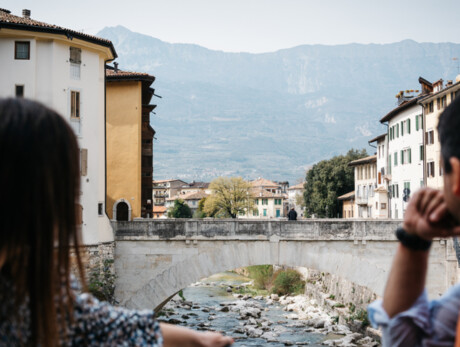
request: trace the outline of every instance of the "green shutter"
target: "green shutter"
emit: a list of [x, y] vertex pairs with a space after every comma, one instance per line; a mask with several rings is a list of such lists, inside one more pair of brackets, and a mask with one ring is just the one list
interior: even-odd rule
[[423, 129], [423, 115], [420, 115], [420, 128]]
[[389, 162], [388, 160], [389, 164], [388, 167], [389, 165], [389, 174], [391, 174], [391, 169], [392, 165], [391, 158], [391, 153], [389, 156]]
[[420, 130], [419, 129], [419, 116], [417, 116], [415, 117], [416, 123], [416, 131]]
[[407, 119], [407, 133], [410, 134], [410, 119]]
[[404, 123], [405, 122], [401, 121], [401, 136], [405, 135], [404, 134]]
[[408, 162], [410, 165], [411, 161], [411, 148], [409, 148], [408, 151]]
[[395, 152], [394, 155], [394, 166], [397, 166], [397, 152]]
[[400, 138], [399, 137], [399, 124], [400, 123], [396, 124], [396, 137]]
[[400, 161], [402, 165], [403, 163], [404, 165], [404, 151], [402, 150], [400, 151], [401, 157]]
[[424, 150], [423, 145], [420, 145], [420, 160], [421, 162], [424, 158]]

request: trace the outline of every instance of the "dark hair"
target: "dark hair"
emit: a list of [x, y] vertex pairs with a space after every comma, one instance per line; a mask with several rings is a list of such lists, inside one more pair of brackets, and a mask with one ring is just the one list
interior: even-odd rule
[[440, 117], [438, 125], [438, 129], [441, 145], [441, 153], [444, 164], [445, 172], [450, 173], [452, 169], [449, 161], [452, 156], [460, 159], [460, 98], [456, 97], [444, 111]]
[[66, 121], [54, 111], [36, 102], [27, 99], [0, 99], [0, 157], [2, 162], [0, 168], [0, 274], [12, 283], [16, 292], [15, 307], [27, 303], [30, 313], [30, 340], [27, 344], [35, 345], [54, 346], [58, 343], [59, 329], [63, 328], [62, 323], [72, 310], [73, 298], [70, 288], [71, 250], [75, 251], [77, 266], [84, 285], [84, 276], [81, 259], [78, 251], [79, 237], [77, 230], [77, 211], [76, 206], [79, 195], [79, 150], [76, 138]]

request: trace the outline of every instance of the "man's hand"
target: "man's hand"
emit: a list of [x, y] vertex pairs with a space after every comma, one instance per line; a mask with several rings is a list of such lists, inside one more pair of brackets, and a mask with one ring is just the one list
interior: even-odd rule
[[406, 210], [403, 227], [406, 232], [411, 234], [415, 234], [420, 237], [427, 240], [431, 240], [436, 237], [447, 237], [460, 235], [460, 226], [456, 226], [454, 220], [448, 212], [442, 191], [429, 188], [423, 188], [414, 194], [411, 199]]

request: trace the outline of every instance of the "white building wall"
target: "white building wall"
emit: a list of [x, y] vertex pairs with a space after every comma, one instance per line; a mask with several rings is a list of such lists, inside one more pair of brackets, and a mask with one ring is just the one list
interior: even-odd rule
[[[410, 185], [410, 195], [417, 191], [423, 184], [423, 159], [420, 155], [420, 147], [423, 146], [423, 130], [420, 126], [416, 131], [416, 121], [415, 116], [422, 116], [422, 109], [420, 105], [415, 105], [398, 114], [388, 121], [389, 129], [399, 127], [399, 137], [397, 131], [394, 129], [394, 138], [390, 139], [388, 145], [389, 166], [388, 170], [391, 176], [391, 180], [389, 183], [392, 193], [389, 200], [390, 208], [390, 217], [394, 219], [402, 219], [408, 203], [403, 201], [403, 192], [405, 183]], [[407, 149], [411, 149], [411, 161], [409, 164], [406, 156], [405, 163], [401, 165], [401, 151]], [[401, 123], [406, 121], [410, 118], [410, 133], [408, 133], [406, 123], [405, 123], [403, 136], [401, 132]], [[397, 158], [397, 163], [395, 166], [395, 153]]]
[[355, 166], [355, 212], [354, 214], [355, 218], [375, 218], [374, 203], [374, 197], [375, 195], [374, 190], [376, 187], [376, 180], [377, 168], [375, 160], [373, 163], [363, 164]]
[[[102, 207], [102, 215], [98, 215], [98, 203], [105, 203], [105, 159], [104, 76], [104, 56], [97, 51], [88, 49], [78, 44], [77, 40], [69, 41], [57, 41], [51, 35], [46, 39], [36, 39], [35, 33], [21, 32], [21, 38], [9, 37], [0, 37], [0, 97], [15, 97], [15, 84], [23, 84], [25, 97], [39, 101], [58, 112], [70, 123], [70, 90], [80, 91], [81, 100], [81, 133], [77, 136], [80, 147], [88, 149], [88, 169], [87, 176], [81, 176], [81, 193], [80, 202], [83, 207], [83, 244], [94, 244], [113, 240], [113, 232], [108, 218], [105, 213], [105, 206]], [[80, 79], [72, 79], [70, 75], [69, 46], [77, 47], [82, 49]], [[30, 41], [30, 60], [14, 60], [14, 40]]]

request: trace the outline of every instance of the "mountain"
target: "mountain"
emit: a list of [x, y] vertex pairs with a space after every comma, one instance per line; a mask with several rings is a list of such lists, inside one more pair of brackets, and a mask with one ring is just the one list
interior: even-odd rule
[[460, 56], [460, 44], [444, 43], [419, 43], [409, 40], [391, 44], [305, 45], [264, 54], [232, 53], [211, 50], [192, 44], [173, 44], [117, 26], [103, 29], [96, 35], [112, 40], [119, 57], [120, 69], [149, 73], [157, 76], [153, 87], [162, 98], [153, 100], [158, 106], [151, 120], [157, 139], [154, 144], [154, 179], [179, 178], [186, 180], [210, 180], [220, 175], [254, 178], [261, 176], [274, 180], [288, 180], [292, 183], [303, 177], [306, 167], [322, 159], [344, 153], [351, 148], [366, 148], [372, 152], [366, 141], [386, 130], [378, 121], [395, 106], [395, 94], [401, 90], [419, 89], [418, 80], [420, 75], [429, 80], [454, 79], [458, 70], [451, 58]]

